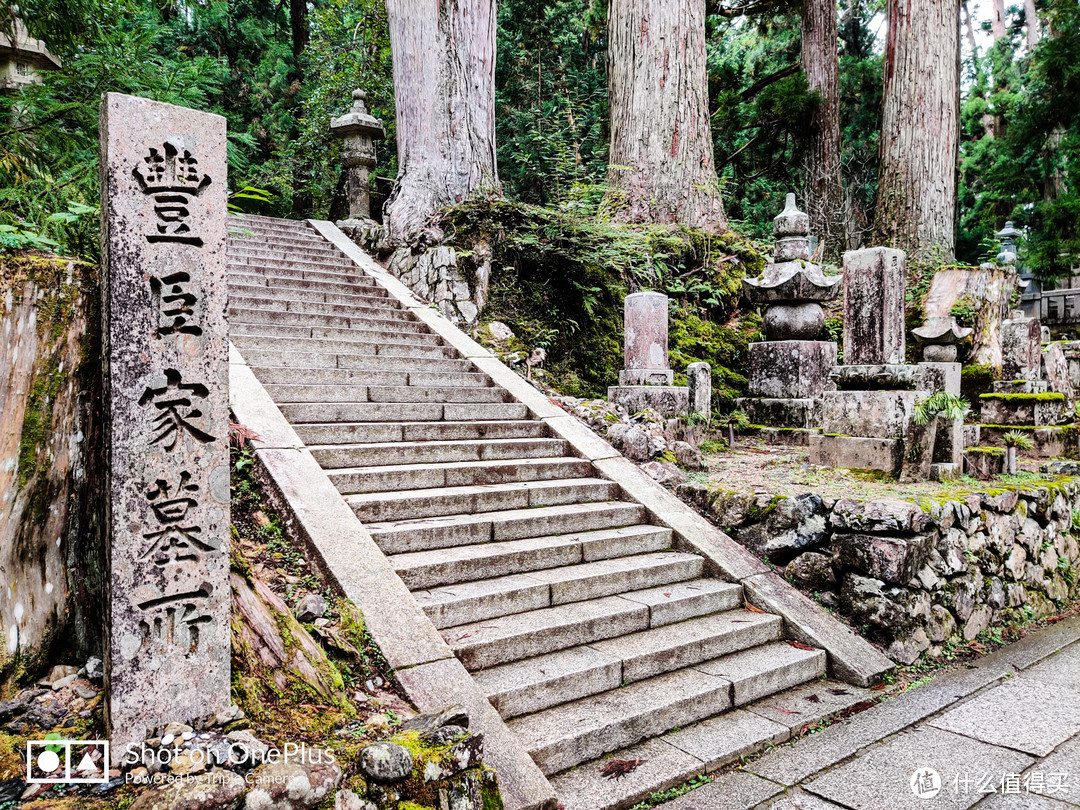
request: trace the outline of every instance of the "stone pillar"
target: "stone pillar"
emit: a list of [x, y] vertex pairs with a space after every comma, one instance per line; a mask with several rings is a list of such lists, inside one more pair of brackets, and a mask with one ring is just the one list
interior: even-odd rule
[[349, 221], [361, 221], [370, 219], [369, 172], [376, 164], [375, 140], [385, 138], [385, 131], [381, 122], [369, 114], [365, 104], [366, 93], [358, 89], [353, 91], [353, 105], [350, 112], [332, 121], [330, 126], [334, 135], [344, 139], [344, 143], [341, 158], [348, 175]]
[[109, 624], [106, 629], [107, 722], [113, 763], [119, 762], [129, 745], [141, 742], [149, 729], [170, 721], [189, 722], [230, 705], [230, 660], [228, 368], [226, 229], [227, 223], [226, 123], [224, 117], [109, 92], [101, 108], [101, 170], [103, 251], [103, 326], [105, 357]]
[[1041, 324], [1037, 318], [1026, 318], [1022, 317], [1004, 321], [1001, 331], [1002, 355], [1002, 382], [1022, 380], [1037, 381], [1041, 379], [1042, 348]]
[[688, 383], [689, 395], [689, 411], [703, 417], [708, 421], [711, 417], [711, 395], [712, 391], [711, 376], [711, 367], [709, 363], [703, 362], [696, 362], [688, 365], [686, 374]]
[[649, 291], [627, 295], [624, 305], [624, 367], [619, 376], [620, 386], [651, 385], [672, 385], [674, 373], [669, 369], [668, 354], [668, 297], [661, 293]]
[[871, 248], [845, 253], [844, 258], [844, 364], [851, 365], [903, 364], [905, 360], [905, 275], [906, 257], [903, 251], [885, 248]]

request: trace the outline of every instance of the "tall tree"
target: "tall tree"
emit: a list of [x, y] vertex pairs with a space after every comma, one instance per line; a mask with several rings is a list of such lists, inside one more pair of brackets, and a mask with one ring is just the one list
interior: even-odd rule
[[495, 139], [495, 51], [496, 17], [495, 0], [462, 0], [417, 2], [413, 0], [386, 0], [393, 66], [399, 169], [397, 185], [383, 215], [392, 242], [408, 242], [432, 228], [432, 217], [439, 208], [464, 200], [478, 191], [499, 191]]
[[291, 38], [293, 55], [297, 63], [297, 68], [299, 71], [299, 60], [310, 39], [308, 20], [308, 11], [307, 0], [289, 0]]
[[1041, 30], [1035, 0], [1025, 0], [1024, 6], [1025, 10], [1026, 40], [1029, 53], [1037, 46], [1041, 37]]
[[874, 234], [878, 242], [906, 250], [915, 259], [952, 261], [955, 250], [959, 116], [959, 22], [960, 0], [888, 0], [888, 31], [885, 57], [883, 114], [880, 147], [878, 198]]
[[996, 41], [1007, 34], [1007, 14], [1004, 0], [992, 0], [992, 8], [991, 27], [992, 37]]
[[838, 21], [836, 0], [806, 0], [803, 8], [801, 30], [801, 65], [806, 76], [809, 89], [819, 94], [820, 100], [813, 122], [804, 162], [806, 210], [810, 217], [812, 231], [824, 242], [828, 253], [839, 253], [847, 242], [844, 230], [844, 194], [841, 171], [840, 144]]
[[709, 111], [706, 63], [705, 0], [611, 0], [608, 13], [611, 134], [608, 206], [617, 220], [633, 222], [679, 223], [712, 231], [724, 230], [726, 223], [714, 160]]

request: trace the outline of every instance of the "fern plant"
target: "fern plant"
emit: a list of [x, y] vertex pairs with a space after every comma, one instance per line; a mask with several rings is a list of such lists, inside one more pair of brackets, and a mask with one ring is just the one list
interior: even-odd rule
[[915, 424], [920, 426], [928, 424], [931, 419], [939, 416], [949, 421], [964, 418], [970, 410], [970, 404], [966, 399], [939, 389], [927, 397], [919, 401], [913, 406], [912, 419]]
[[1017, 471], [1017, 450], [1030, 450], [1034, 448], [1034, 441], [1030, 436], [1022, 432], [1016, 430], [1012, 430], [1004, 433], [1001, 439], [1006, 448], [1006, 461], [1007, 473], [1010, 475], [1015, 475]]

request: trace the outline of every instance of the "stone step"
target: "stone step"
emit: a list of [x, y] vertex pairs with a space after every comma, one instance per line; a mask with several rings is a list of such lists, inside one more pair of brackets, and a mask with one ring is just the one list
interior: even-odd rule
[[448, 347], [438, 347], [439, 351], [433, 353], [427, 349], [421, 350], [429, 356], [405, 355], [395, 356], [388, 350], [379, 355], [356, 353], [338, 354], [322, 352], [307, 352], [268, 350], [260, 348], [257, 342], [248, 347], [239, 346], [246, 361], [253, 366], [298, 369], [339, 369], [373, 371], [406, 371], [419, 370], [454, 373], [467, 371], [472, 367], [469, 361], [457, 358], [454, 350]]
[[[592, 474], [592, 466], [588, 461], [574, 457], [542, 458], [426, 464], [401, 464], [371, 467], [328, 470], [327, 474], [340, 492], [350, 494], [426, 489], [450, 486], [463, 486], [587, 477]], [[297, 432], [303, 437], [304, 425], [296, 425]]]
[[416, 519], [429, 517], [519, 509], [541, 506], [610, 501], [618, 497], [619, 487], [613, 482], [589, 478], [577, 479], [563, 479], [529, 482], [355, 494], [348, 495], [345, 499], [360, 520], [364, 522]]
[[[369, 340], [360, 339], [361, 330], [357, 330], [358, 339], [347, 341], [297, 337], [279, 337], [262, 334], [245, 334], [246, 324], [238, 323], [232, 326], [231, 333], [233, 343], [242, 349], [253, 349], [265, 352], [287, 352], [333, 356], [351, 355], [366, 358], [361, 362], [353, 362], [349, 365], [369, 366], [371, 358], [379, 356], [438, 357], [451, 357], [452, 349], [429, 342], [420, 342], [427, 340], [426, 336], [404, 336], [399, 339], [381, 339], [374, 333], [367, 333]], [[334, 367], [350, 367], [336, 362], [325, 366]]]
[[455, 441], [435, 441], [393, 442], [347, 445], [316, 445], [309, 448], [315, 458], [324, 469], [354, 468], [376, 466], [420, 464], [437, 464], [466, 461], [515, 460], [529, 458], [551, 458], [568, 455], [569, 444], [562, 440], [549, 438], [531, 439], [494, 439]]
[[678, 670], [649, 680], [559, 705], [531, 715], [514, 719], [507, 723], [545, 775], [550, 775], [664, 732], [725, 712], [730, 708], [730, 684], [723, 679], [692, 670]]
[[332, 384], [328, 385], [296, 384], [263, 384], [274, 402], [280, 404], [317, 402], [322, 403], [330, 402], [341, 403], [359, 403], [368, 402], [368, 388], [364, 386]]
[[[408, 371], [386, 371], [367, 369], [299, 369], [287, 367], [254, 367], [253, 371], [262, 384], [362, 385], [367, 386], [430, 386], [471, 388], [491, 386], [491, 380], [485, 374], [479, 373]], [[402, 435], [400, 426], [395, 426], [398, 438]], [[364, 439], [356, 439], [354, 443], [362, 443]], [[315, 443], [339, 443], [335, 441]], [[384, 441], [376, 438], [370, 441]]]
[[236, 283], [230, 280], [229, 289], [231, 295], [270, 301], [305, 301], [315, 303], [341, 303], [360, 310], [385, 313], [385, 317], [392, 317], [407, 312], [395, 302], [372, 293], [367, 295], [367, 288], [359, 288], [356, 294], [338, 291], [331, 291], [262, 285]]
[[601, 502], [490, 512], [477, 515], [458, 515], [407, 521], [379, 522], [367, 524], [367, 528], [384, 553], [395, 554], [504, 540], [509, 540], [636, 525], [644, 520], [644, 509], [640, 505], [622, 502]]
[[286, 259], [264, 256], [231, 254], [228, 258], [230, 269], [246, 273], [267, 272], [275, 275], [290, 276], [307, 273], [329, 273], [333, 275], [354, 275], [358, 278], [370, 278], [352, 262], [343, 258], [321, 258], [298, 256], [290, 259]]
[[432, 421], [459, 421], [470, 418], [489, 420], [524, 419], [528, 414], [526, 406], [513, 402], [467, 404], [453, 403], [403, 403], [369, 402], [352, 404], [328, 403], [297, 403], [282, 405], [281, 410], [286, 419], [293, 423], [360, 422], [366, 421], [383, 422], [398, 420], [405, 422]]
[[703, 559], [695, 555], [672, 551], [664, 551], [545, 569], [537, 569], [529, 574], [519, 573], [471, 582], [459, 580], [415, 594], [418, 602], [439, 629], [547, 607], [686, 581], [701, 575]]
[[381, 302], [388, 306], [398, 306], [388, 298], [388, 293], [371, 280], [354, 283], [305, 279], [301, 276], [285, 276], [266, 274], [258, 274], [230, 268], [230, 289], [235, 285], [247, 287], [260, 287], [266, 290], [268, 295], [283, 291], [302, 290], [321, 292], [327, 295], [346, 295], [353, 298], [360, 297], [371, 300], [375, 303]]
[[[431, 403], [503, 403], [508, 395], [503, 389], [490, 387], [476, 388], [447, 387], [443, 388], [413, 387], [393, 387], [301, 384], [297, 385], [269, 385], [270, 393], [275, 402], [286, 403], [310, 403], [314, 402], [335, 403], [401, 403], [406, 404]], [[357, 466], [350, 461], [340, 466]]]
[[[623, 682], [622, 660], [590, 647], [573, 647], [533, 658], [492, 667], [475, 673], [474, 679], [505, 719], [542, 710], [559, 704], [616, 688]], [[669, 601], [672, 609], [664, 618], [680, 615], [684, 618], [734, 610], [744, 605], [741, 586], [716, 580], [694, 580], [689, 582], [621, 594], [621, 598], [647, 604], [657, 595], [695, 584], [699, 591], [710, 594], [707, 602], [692, 598]], [[417, 594], [417, 600], [428, 609], [422, 592]]]
[[[340, 347], [353, 350], [358, 347], [387, 345], [422, 346], [439, 345], [433, 342], [435, 337], [424, 333], [381, 329], [368, 329], [361, 325], [353, 328], [341, 329], [299, 324], [286, 324], [274, 322], [254, 323], [233, 319], [229, 333], [234, 337], [263, 338], [273, 346], [275, 341], [302, 341], [306, 340], [321, 341], [333, 351]], [[301, 347], [311, 347], [311, 343], [302, 343]]]
[[373, 328], [395, 328], [410, 331], [426, 331], [427, 327], [414, 319], [413, 315], [406, 310], [396, 310], [384, 307], [367, 307], [341, 303], [325, 303], [301, 301], [271, 296], [264, 298], [230, 295], [229, 303], [230, 309], [252, 310], [270, 307], [277, 311], [301, 314], [328, 315], [342, 316], [353, 319], [363, 319], [363, 322]]
[[734, 706], [745, 706], [763, 697], [825, 675], [827, 654], [821, 649], [804, 650], [783, 641], [776, 641], [733, 653], [695, 666], [697, 670], [732, 682], [732, 702]]
[[262, 247], [274, 249], [279, 248], [287, 249], [295, 245], [306, 248], [324, 248], [330, 244], [323, 238], [312, 231], [310, 235], [302, 232], [279, 233], [269, 232], [230, 235], [228, 242], [229, 248], [236, 249], [258, 248]]
[[299, 258], [321, 260], [327, 259], [352, 263], [339, 249], [327, 242], [317, 243], [308, 243], [298, 240], [287, 245], [264, 242], [239, 242], [228, 241], [227, 246], [227, 254], [229, 258], [251, 257], [275, 259], [289, 261]]
[[312, 332], [315, 338], [342, 340], [370, 340], [393, 339], [399, 342], [440, 343], [438, 336], [420, 328], [420, 324], [410, 323], [393, 324], [383, 328], [373, 324], [365, 317], [356, 315], [339, 315], [289, 312], [272, 309], [239, 307], [230, 303], [228, 312], [231, 324], [264, 324], [306, 326], [313, 329], [335, 327], [334, 332]]
[[[354, 292], [359, 292], [376, 286], [376, 282], [354, 267], [297, 262], [291, 263], [284, 263], [265, 261], [257, 263], [247, 263], [231, 261], [230, 266], [230, 276], [237, 275], [243, 276], [262, 275], [285, 279], [315, 281], [347, 285]], [[241, 280], [246, 283], [246, 279]]]
[[[633, 806], [655, 794], [684, 783], [694, 776], [712, 771], [789, 739], [789, 733], [782, 723], [769, 723], [753, 706], [752, 711], [740, 710], [728, 711], [707, 719], [699, 718], [685, 730], [677, 727], [661, 736], [654, 731], [662, 725], [652, 723], [651, 740], [640, 745], [628, 743], [633, 747], [603, 751], [600, 758], [579, 762], [552, 778], [561, 806], [568, 810], [619, 810]], [[565, 755], [575, 749], [581, 754], [588, 748], [597, 749], [595, 742], [579, 748], [583, 741], [560, 733], [554, 726], [557, 721], [589, 723], [581, 717], [586, 710], [583, 705], [561, 717], [556, 714], [541, 721], [523, 717], [512, 724], [538, 733], [545, 723], [550, 730], [544, 740], [560, 738], [566, 741], [557, 757], [564, 763], [578, 758]], [[777, 678], [775, 672], [763, 671], [761, 680], [774, 686], [772, 695], [803, 683], [810, 669], [800, 663], [785, 670], [784, 677]], [[638, 760], [642, 763], [631, 778], [619, 780], [604, 777], [602, 768], [613, 759]], [[596, 700], [592, 708], [605, 711], [617, 698]], [[815, 651], [798, 653], [808, 659], [820, 658], [821, 653]], [[703, 810], [712, 804], [691, 802], [687, 807], [698, 806]], [[636, 699], [642, 696], [636, 685], [629, 687]], [[601, 723], [594, 719], [591, 729], [598, 729]], [[770, 653], [777, 653], [776, 647], [788, 645], [771, 645]], [[596, 741], [604, 732], [598, 731], [592, 738]], [[554, 753], [558, 745], [548, 748]]]
[[669, 529], [642, 524], [623, 528], [591, 531], [562, 535], [505, 541], [394, 555], [389, 558], [406, 585], [417, 592], [417, 599], [428, 598], [420, 591], [454, 583], [462, 583], [517, 574], [669, 549], [673, 536]]
[[[500, 421], [421, 423], [370, 423], [307, 425], [297, 426], [297, 432], [306, 444], [354, 444], [383, 442], [444, 441], [526, 438], [545, 438], [549, 436], [546, 426], [539, 421]], [[459, 376], [455, 374], [434, 374], [438, 377]], [[259, 369], [257, 374], [273, 370]], [[380, 372], [360, 372], [364, 374], [377, 374]], [[471, 377], [478, 375], [464, 374], [460, 376]], [[422, 378], [423, 372], [419, 372], [417, 377]], [[352, 374], [352, 370], [340, 370]]]

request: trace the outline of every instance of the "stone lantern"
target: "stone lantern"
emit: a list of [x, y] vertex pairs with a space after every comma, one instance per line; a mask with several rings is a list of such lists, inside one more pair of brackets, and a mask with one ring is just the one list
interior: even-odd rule
[[1001, 250], [997, 257], [998, 264], [1005, 265], [1012, 265], [1016, 263], [1017, 255], [1016, 239], [1022, 235], [1022, 232], [1015, 228], [1012, 221], [1007, 221], [1004, 229], [997, 233], [996, 236], [1002, 243]]
[[353, 90], [353, 106], [349, 113], [333, 120], [330, 126], [334, 135], [343, 139], [342, 163], [348, 173], [349, 224], [357, 225], [370, 218], [369, 172], [376, 164], [375, 141], [385, 138], [385, 131], [382, 123], [368, 112], [365, 104], [366, 94], [362, 89]]

